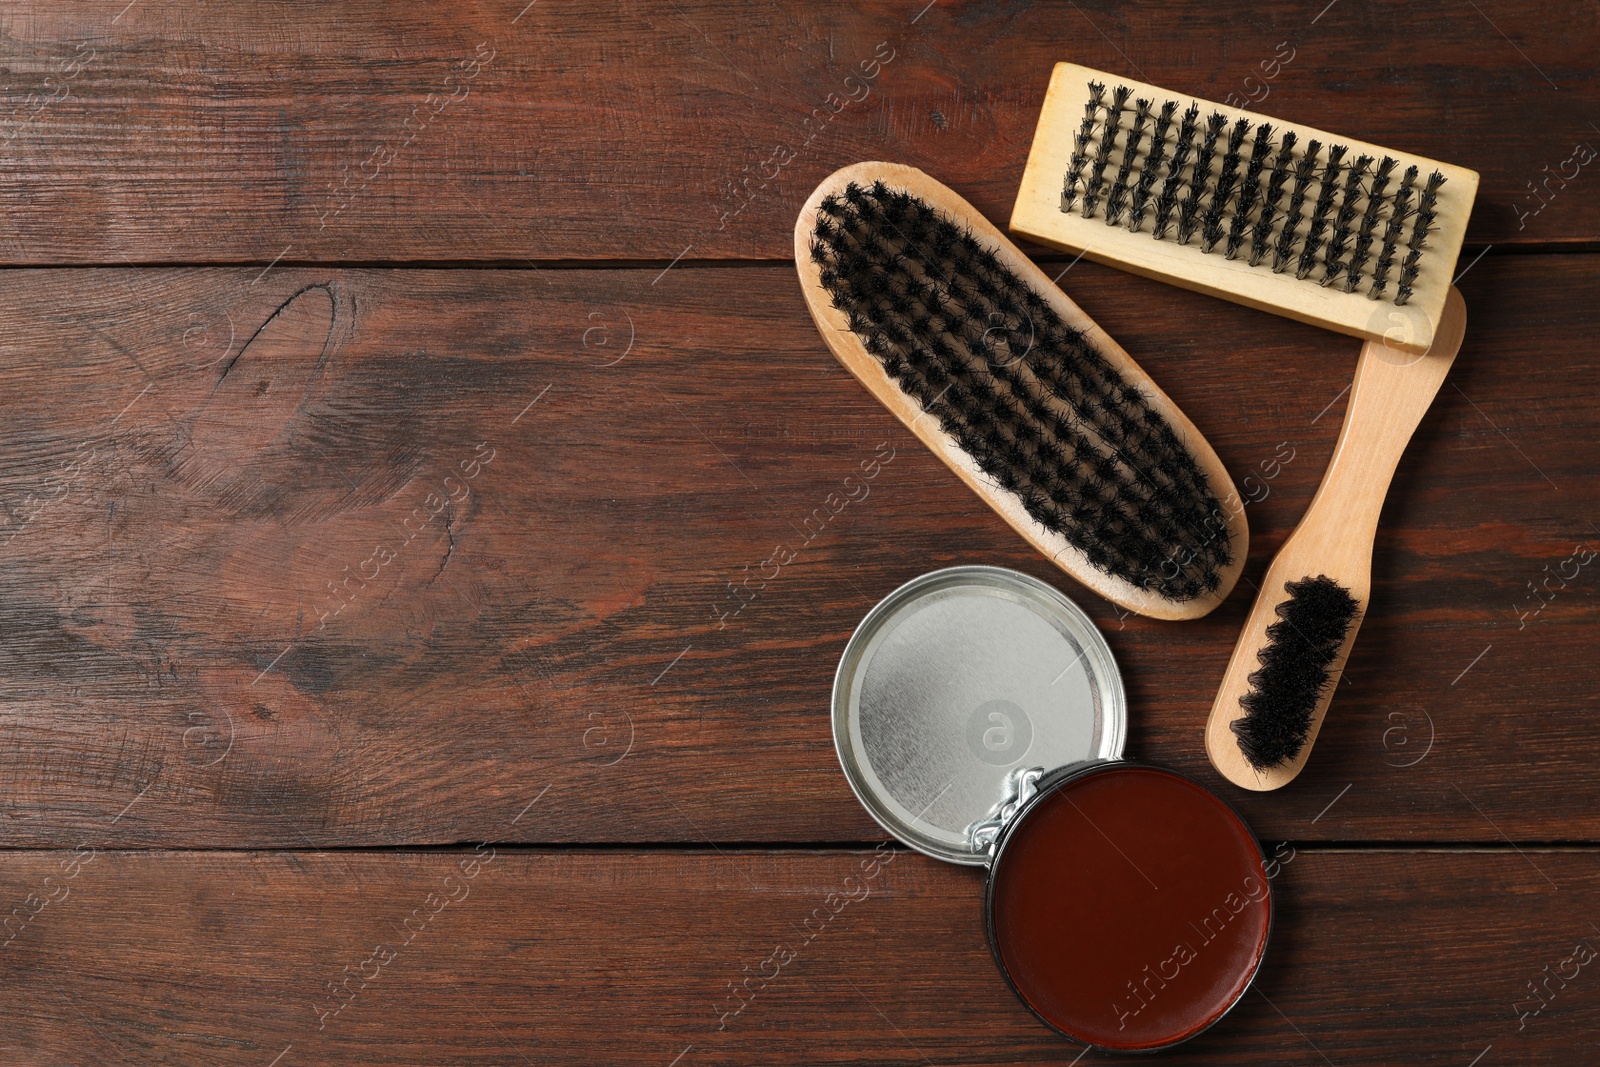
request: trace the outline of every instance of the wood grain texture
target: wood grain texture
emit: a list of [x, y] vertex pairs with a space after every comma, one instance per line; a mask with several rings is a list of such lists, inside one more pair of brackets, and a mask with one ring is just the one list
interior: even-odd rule
[[[0, 1047], [8, 1064], [117, 1063], [472, 1065], [569, 1064], [1055, 1064], [1112, 1062], [1053, 1035], [1013, 997], [992, 962], [982, 927], [981, 874], [905, 852], [526, 852], [467, 850], [433, 853], [7, 853], [0, 873], [0, 900], [55, 894], [1, 951]], [[1485, 1063], [1573, 1065], [1600, 1055], [1600, 995], [1593, 964], [1600, 859], [1586, 852], [1322, 853], [1282, 846], [1273, 891], [1281, 909], [1256, 987], [1218, 1026], [1162, 1057], [1170, 1064], [1397, 1064], [1459, 1067], [1492, 1045]]]
[[807, 6], [664, 0], [574, 8], [515, 0], [451, 0], [422, 7], [358, 0], [345, 3], [61, 4], [26, 0], [1, 14], [0, 206], [7, 219], [0, 256], [7, 264], [396, 261], [787, 257], [788, 231], [804, 197], [825, 174], [861, 158], [910, 163], [952, 186], [991, 219], [1008, 218], [1053, 63], [1071, 60], [1205, 98], [1250, 100], [1274, 115], [1471, 168], [1484, 175], [1470, 243], [1593, 242], [1600, 238], [1600, 199], [1594, 195], [1593, 118], [1600, 111], [1599, 12], [1584, 0], [1558, 0], [1532, 11], [1509, 0], [1398, 9], [1345, 2], [1319, 14], [1296, 0], [1272, 0], [1219, 20], [1202, 6], [1089, 2], [1073, 5], [933, 5], [910, 0]]
[[[7, 1063], [315, 1064], [1098, 1063], [1045, 1031], [1006, 990], [983, 942], [980, 876], [906, 852], [828, 847], [883, 838], [847, 788], [828, 736], [828, 691], [839, 650], [869, 605], [912, 576], [957, 562], [1010, 565], [1062, 587], [1104, 628], [1127, 678], [1131, 754], [1175, 766], [1222, 790], [1282, 858], [1277, 929], [1258, 988], [1217, 1028], [1164, 1059], [1192, 1064], [1567, 1064], [1600, 1058], [1593, 971], [1553, 978], [1580, 943], [1600, 944], [1600, 853], [1541, 844], [1600, 839], [1593, 613], [1600, 539], [1600, 413], [1592, 402], [1600, 256], [1502, 254], [1596, 246], [1600, 9], [1578, 0], [1404, 6], [1271, 0], [1231, 13], [1154, 3], [760, 5], [674, 0], [588, 6], [444, 0], [429, 5], [21, 0], [0, 14], [0, 265], [0, 279], [0, 1059]], [[1484, 177], [1467, 236], [1468, 344], [1400, 466], [1377, 535], [1371, 613], [1306, 773], [1267, 798], [1234, 791], [1205, 762], [1199, 732], [1264, 566], [1308, 504], [1337, 435], [1357, 346], [1327, 333], [1080, 262], [1063, 284], [1202, 429], [1248, 501], [1253, 548], [1238, 591], [1207, 619], [1179, 625], [1124, 615], [1066, 579], [984, 507], [833, 361], [808, 318], [788, 256], [793, 219], [815, 183], [844, 163], [883, 158], [924, 168], [997, 222], [1009, 216], [1052, 65], [1066, 59], [1469, 167]], [[1481, 851], [1308, 848], [1302, 842], [1497, 843]], [[740, 1011], [732, 986], [768, 972], [776, 945], [796, 954]]]
[[961, 562], [1014, 566], [1063, 588], [1105, 629], [1128, 683], [1131, 755], [1172, 765], [1220, 787], [1267, 839], [1567, 841], [1600, 835], [1599, 739], [1592, 723], [1594, 564], [1570, 562], [1600, 545], [1593, 368], [1580, 358], [1600, 326], [1600, 266], [1586, 256], [1487, 256], [1461, 281], [1473, 326], [1451, 376], [1402, 460], [1378, 529], [1371, 609], [1313, 760], [1293, 785], [1267, 798], [1244, 797], [1211, 772], [1199, 742], [1203, 723], [1262, 569], [1306, 507], [1331, 451], [1357, 355], [1355, 344], [1309, 327], [1080, 263], [1062, 283], [1197, 423], [1250, 500], [1252, 555], [1236, 594], [1208, 618], [1180, 625], [1124, 616], [1067, 580], [987, 509], [834, 362], [809, 320], [791, 266], [656, 271], [60, 270], [0, 274], [0, 384], [9, 414], [0, 430], [0, 783], [0, 841], [13, 845], [325, 847], [497, 840], [544, 842], [865, 841], [882, 837], [846, 787], [828, 735], [828, 692], [839, 651], [870, 604], [918, 573]]

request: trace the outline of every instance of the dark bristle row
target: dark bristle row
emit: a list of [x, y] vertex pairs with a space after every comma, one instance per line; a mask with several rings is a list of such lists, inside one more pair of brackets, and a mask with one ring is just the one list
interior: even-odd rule
[[1346, 150], [1345, 146], [1335, 145], [1330, 147], [1320, 180], [1320, 190], [1313, 209], [1299, 259], [1296, 275], [1301, 280], [1308, 278], [1317, 261], [1317, 253], [1321, 249], [1338, 187], [1341, 162]]
[[1419, 187], [1417, 167], [1409, 167], [1392, 193], [1390, 188], [1398, 160], [1361, 155], [1347, 165], [1348, 146], [1308, 140], [1302, 146], [1294, 131], [1284, 130], [1275, 142], [1273, 126], [1240, 117], [1231, 123], [1219, 110], [1202, 119], [1199, 104], [1191, 104], [1174, 123], [1181, 102], [1139, 99], [1128, 108], [1129, 88], [1091, 82], [1083, 122], [1075, 136], [1060, 207], [1138, 232], [1146, 229], [1158, 241], [1174, 233], [1179, 244], [1196, 243], [1202, 253], [1220, 252], [1227, 260], [1244, 257], [1250, 264], [1318, 283], [1387, 300], [1404, 305], [1413, 294], [1423, 265], [1427, 234], [1434, 228], [1444, 176], [1436, 171]]
[[1355, 222], [1360, 212], [1358, 206], [1361, 200], [1360, 184], [1372, 162], [1372, 157], [1361, 154], [1347, 172], [1344, 182], [1343, 194], [1333, 220], [1332, 230], [1323, 260], [1323, 276], [1320, 283], [1327, 287], [1348, 270], [1344, 259], [1344, 250], [1350, 240]]
[[1316, 169], [1316, 158], [1321, 146], [1317, 140], [1313, 139], [1308, 142], [1305, 154], [1296, 162], [1293, 188], [1286, 220], [1279, 233], [1272, 269], [1276, 274], [1285, 271], [1294, 256], [1294, 250], [1305, 201]]
[[1420, 269], [1421, 255], [1426, 243], [1427, 234], [1431, 231], [1437, 208], [1437, 191], [1445, 179], [1441, 173], [1433, 171], [1425, 187], [1418, 195], [1418, 204], [1406, 255], [1402, 265], [1396, 300], [1397, 304], [1404, 305], [1413, 293], [1413, 284]]
[[1178, 239], [1180, 244], [1188, 245], [1202, 220], [1201, 209], [1202, 201], [1210, 199], [1214, 162], [1217, 158], [1217, 145], [1227, 124], [1227, 118], [1219, 112], [1214, 112], [1207, 120], [1188, 193], [1181, 202], [1179, 208]]
[[1285, 584], [1289, 598], [1277, 607], [1278, 620], [1266, 628], [1268, 643], [1257, 655], [1261, 667], [1249, 676], [1250, 691], [1240, 700], [1245, 715], [1231, 724], [1243, 756], [1259, 771], [1290, 763], [1298, 756], [1308, 737], [1314, 711], [1331, 681], [1331, 665], [1343, 648], [1360, 607], [1350, 591], [1324, 575]]
[[[810, 249], [822, 284], [852, 330], [898, 386], [940, 425], [996, 485], [1014, 495], [1033, 519], [1077, 548], [1095, 568], [1178, 603], [1216, 591], [1234, 555], [1222, 509], [1194, 457], [1174, 429], [1081, 332], [1065, 323], [1047, 300], [966, 228], [910, 194], [879, 182], [869, 187], [853, 183], [821, 204]], [[1113, 196], [1119, 179], [1111, 174], [1097, 196]], [[1086, 154], [1086, 173], [1093, 175], [1094, 158]]]
[[1243, 183], [1240, 188], [1238, 204], [1228, 230], [1226, 249], [1226, 259], [1235, 259], [1251, 226], [1251, 219], [1256, 200], [1260, 194], [1260, 177], [1272, 146], [1271, 138], [1273, 130], [1269, 124], [1263, 124], [1257, 128]]
[[1105, 215], [1107, 225], [1116, 225], [1121, 221], [1131, 191], [1130, 180], [1149, 116], [1150, 101], [1141, 99], [1136, 101], [1134, 118], [1123, 148], [1123, 158], [1106, 200]]
[[1085, 106], [1085, 113], [1081, 125], [1074, 138], [1074, 149], [1069, 161], [1069, 170], [1065, 179], [1061, 201], [1061, 209], [1064, 213], [1072, 209], [1077, 200], [1079, 186], [1083, 179], [1083, 170], [1087, 163], [1089, 150], [1103, 100], [1104, 84], [1091, 82], [1089, 86], [1089, 98]]
[[1246, 120], [1240, 119], [1234, 125], [1229, 135], [1215, 189], [1204, 214], [1202, 228], [1202, 251], [1211, 252], [1223, 235], [1233, 192], [1238, 182], [1237, 170], [1241, 159], [1241, 148], [1251, 124]]
[[[1381, 209], [1386, 199], [1385, 192], [1391, 174], [1398, 161], [1386, 155], [1378, 165], [1371, 180], [1365, 210], [1361, 219], [1350, 263], [1346, 271], [1345, 292], [1356, 292], [1362, 277], [1362, 271], [1371, 254], [1371, 248]], [[1374, 299], [1379, 298], [1380, 288], [1375, 282], [1370, 291]]]
[[[1086, 218], [1092, 217], [1105, 189], [1106, 172], [1121, 124], [1121, 118], [1127, 98], [1132, 93], [1127, 87], [1119, 86], [1113, 93], [1113, 100], [1106, 112], [1106, 118], [1102, 121], [1100, 140], [1090, 167], [1082, 202], [1082, 215]], [[1102, 101], [1101, 107], [1106, 108]]]
[[1153, 234], [1157, 240], [1165, 238], [1170, 226], [1173, 212], [1178, 202], [1178, 194], [1183, 186], [1183, 175], [1191, 155], [1198, 121], [1199, 109], [1197, 104], [1191, 104], [1182, 117], [1167, 174], [1157, 204]]
[[[1151, 137], [1151, 146], [1144, 166], [1140, 171], [1133, 190], [1127, 226], [1130, 230], [1136, 232], [1141, 229], [1148, 210], [1157, 177], [1168, 147], [1166, 139], [1177, 105], [1175, 101], [1166, 101], [1155, 121]], [[1147, 108], [1149, 102], [1141, 101]]]
[[1252, 266], [1259, 266], [1269, 250], [1274, 223], [1279, 220], [1278, 207], [1282, 201], [1286, 186], [1291, 173], [1290, 165], [1293, 159], [1293, 147], [1297, 139], [1293, 132], [1286, 132], [1279, 144], [1277, 153], [1268, 182], [1265, 198], [1251, 232], [1251, 252], [1248, 263]]
[[[1400, 181], [1400, 189], [1395, 190], [1394, 208], [1389, 215], [1389, 226], [1384, 227], [1384, 244], [1378, 254], [1378, 261], [1373, 266], [1373, 300], [1381, 299], [1389, 283], [1389, 268], [1394, 267], [1395, 255], [1400, 248], [1400, 237], [1405, 231], [1405, 221], [1411, 213], [1411, 190], [1416, 184], [1416, 167], [1408, 166]], [[1404, 303], [1398, 298], [1395, 304]]]

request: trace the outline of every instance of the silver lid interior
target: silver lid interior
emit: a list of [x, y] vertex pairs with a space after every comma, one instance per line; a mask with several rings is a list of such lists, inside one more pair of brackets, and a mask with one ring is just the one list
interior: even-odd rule
[[907, 845], [943, 860], [973, 865], [987, 863], [987, 850], [973, 831], [1015, 797], [1017, 775], [1029, 767], [1047, 771], [1084, 760], [1120, 758], [1124, 741], [1127, 707], [1119, 673], [1107, 643], [1083, 611], [1049, 585], [1010, 569], [967, 565], [926, 574], [902, 586], [871, 610], [845, 647], [833, 690], [833, 734], [841, 765], [857, 797], [884, 828]]

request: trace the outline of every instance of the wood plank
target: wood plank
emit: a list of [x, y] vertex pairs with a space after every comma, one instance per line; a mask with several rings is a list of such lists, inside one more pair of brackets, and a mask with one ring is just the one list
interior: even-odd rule
[[8, 222], [0, 257], [9, 264], [469, 260], [788, 257], [787, 230], [810, 189], [838, 166], [868, 158], [913, 164], [949, 184], [995, 221], [1009, 217], [1052, 64], [1069, 59], [1210, 99], [1254, 100], [1273, 115], [1479, 170], [1484, 180], [1469, 242], [1594, 242], [1600, 235], [1593, 157], [1600, 101], [1599, 14], [1582, 0], [1555, 0], [1534, 14], [1511, 0], [1393, 9], [1345, 3], [1317, 13], [1297, 0], [1268, 0], [1219, 24], [1211, 11], [1151, 3], [984, 10], [903, 0], [827, 6], [754, 6], [710, 0], [646, 0], [579, 17], [559, 5], [448, 0], [419, 9], [367, 0], [307, 10], [225, 2], [57, 4], [28, 0], [4, 12], [4, 111], [0, 115], [0, 202]]
[[[0, 340], [0, 519], [0, 841], [13, 845], [320, 847], [495, 840], [546, 842], [863, 841], [882, 837], [846, 787], [831, 746], [827, 699], [839, 651], [867, 607], [905, 580], [943, 565], [980, 562], [1018, 567], [1074, 595], [1108, 635], [1129, 685], [1131, 754], [1173, 765], [1226, 789], [1204, 758], [1201, 729], [1257, 580], [1310, 498], [1335, 440], [1355, 343], [1287, 321], [1080, 263], [1063, 279], [1071, 295], [1127, 348], [1208, 436], [1251, 503], [1252, 555], [1236, 594], [1208, 618], [1178, 625], [1120, 615], [1039, 558], [837, 366], [809, 322], [792, 268], [500, 271], [241, 269], [11, 271], [0, 275], [9, 326]], [[1307, 772], [1270, 798], [1227, 791], [1262, 835], [1276, 839], [1558, 841], [1600, 837], [1600, 743], [1582, 705], [1600, 684], [1593, 648], [1596, 567], [1569, 563], [1576, 544], [1600, 549], [1593, 358], [1600, 264], [1588, 256], [1487, 256], [1462, 279], [1470, 316], [1462, 356], [1402, 463], [1378, 534], [1371, 610]]]
[[[8, 853], [0, 865], [0, 900], [56, 897], [23, 924], [0, 955], [8, 995], [0, 1006], [0, 1045], [10, 1063], [405, 1064], [858, 1064], [1111, 1062], [1054, 1036], [1016, 1001], [993, 966], [981, 922], [981, 875], [909, 853], [756, 852], [118, 853], [71, 852]], [[1600, 1011], [1592, 964], [1572, 975], [1575, 946], [1600, 942], [1590, 918], [1600, 904], [1600, 869], [1595, 852], [1364, 853], [1308, 851], [1284, 844], [1274, 892], [1280, 908], [1258, 985], [1219, 1025], [1163, 1058], [1172, 1064], [1402, 1064], [1459, 1067], [1493, 1046], [1479, 1064], [1572, 1064], [1593, 1055]], [[1547, 983], [1543, 997], [1530, 1000], [1529, 983]]]

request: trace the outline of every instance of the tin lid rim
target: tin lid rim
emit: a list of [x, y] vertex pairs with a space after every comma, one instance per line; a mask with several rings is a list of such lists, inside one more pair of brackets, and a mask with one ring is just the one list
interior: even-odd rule
[[915, 598], [969, 582], [977, 586], [1006, 586], [1043, 600], [1078, 625], [1084, 639], [1110, 668], [1104, 675], [1100, 748], [1084, 760], [1042, 769], [1047, 776], [1067, 768], [1122, 758], [1127, 726], [1126, 696], [1119, 666], [1103, 634], [1081, 607], [1053, 586], [1026, 573], [1003, 567], [975, 564], [954, 566], [924, 573], [900, 585], [870, 609], [848, 639], [835, 672], [831, 696], [831, 726], [836, 756], [851, 790], [874, 821], [899, 842], [926, 855], [959, 865], [988, 867], [992, 862], [992, 853], [953, 848], [918, 832], [893, 814], [864, 780], [850, 736], [851, 708], [850, 691], [854, 673], [860, 666], [860, 651], [888, 617]]

